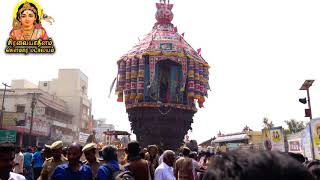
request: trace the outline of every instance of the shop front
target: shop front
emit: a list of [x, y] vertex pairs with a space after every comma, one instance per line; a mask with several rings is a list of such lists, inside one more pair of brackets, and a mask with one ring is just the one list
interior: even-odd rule
[[[8, 112], [4, 112], [3, 124], [3, 128], [5, 129], [12, 130], [16, 130], [17, 134], [17, 139], [16, 144], [24, 147], [30, 145], [42, 145], [40, 144], [39, 143], [39, 139], [44, 137], [48, 137], [50, 131], [49, 130], [49, 125], [45, 118], [38, 118], [34, 117], [32, 123], [32, 130], [30, 135], [31, 117], [24, 113]], [[31, 134], [31, 142], [30, 144], [29, 140]]]

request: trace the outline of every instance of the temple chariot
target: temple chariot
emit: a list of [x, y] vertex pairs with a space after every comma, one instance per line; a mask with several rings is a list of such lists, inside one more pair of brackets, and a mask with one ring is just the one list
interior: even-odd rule
[[116, 87], [116, 92], [118, 96], [118, 102], [125, 102], [126, 109], [133, 133], [136, 134], [137, 140], [144, 146], [151, 144], [157, 144], [164, 148], [177, 149], [182, 143], [184, 137], [191, 128], [193, 121], [193, 116], [197, 112], [197, 108], [203, 107], [209, 86], [208, 82], [209, 78], [209, 65], [202, 57], [200, 51], [192, 48], [186, 41], [183, 35], [178, 33], [177, 29], [171, 22], [174, 16], [172, 12], [173, 5], [165, 1], [161, 1], [155, 5], [157, 9], [155, 16], [156, 22], [151, 31], [130, 50], [117, 61], [118, 69], [118, 73]]

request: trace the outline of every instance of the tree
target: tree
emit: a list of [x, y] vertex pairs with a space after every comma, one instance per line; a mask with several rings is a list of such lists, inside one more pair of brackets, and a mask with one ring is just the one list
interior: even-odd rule
[[274, 125], [272, 121], [271, 120], [269, 121], [270, 120], [266, 117], [264, 117], [263, 120], [263, 128], [265, 128], [269, 129], [273, 127], [274, 127]]
[[290, 119], [292, 120], [285, 120], [286, 125], [287, 123], [289, 134], [296, 133], [302, 131], [304, 129], [305, 129], [306, 126], [304, 122], [302, 121], [298, 121], [294, 119]]

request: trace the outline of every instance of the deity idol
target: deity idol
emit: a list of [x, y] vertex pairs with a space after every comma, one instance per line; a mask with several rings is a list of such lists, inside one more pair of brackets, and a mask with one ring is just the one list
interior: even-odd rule
[[21, 4], [18, 8], [14, 18], [13, 21], [13, 28], [10, 33], [10, 37], [14, 40], [39, 40], [37, 39], [47, 40], [48, 38], [47, 34], [44, 28], [42, 27], [41, 22], [42, 10], [38, 9], [36, 5], [32, 3], [25, 1], [25, 2]]

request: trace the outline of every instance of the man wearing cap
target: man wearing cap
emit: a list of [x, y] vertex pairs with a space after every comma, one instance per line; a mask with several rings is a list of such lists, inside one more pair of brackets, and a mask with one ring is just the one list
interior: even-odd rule
[[97, 172], [100, 165], [100, 163], [96, 156], [96, 152], [97, 146], [95, 143], [90, 143], [86, 145], [85, 145], [82, 151], [85, 155], [86, 159], [83, 163], [91, 167], [94, 178], [95, 177], [97, 176]]
[[72, 143], [68, 148], [67, 154], [68, 162], [69, 163], [62, 164], [56, 167], [51, 177], [51, 180], [92, 180], [93, 178], [92, 171], [90, 167], [90, 166], [83, 164], [80, 160], [81, 155], [82, 157], [82, 147], [80, 144], [76, 143]]
[[50, 147], [52, 154], [53, 157], [49, 158], [44, 162], [40, 177], [37, 179], [47, 180], [51, 177], [56, 167], [59, 165], [67, 162], [67, 160], [66, 158], [62, 156], [62, 152], [63, 142], [61, 141], [55, 141]]
[[128, 158], [129, 163], [128, 164], [125, 168], [125, 169], [131, 171], [135, 179], [142, 180], [148, 180], [153, 179], [154, 175], [154, 170], [151, 163], [148, 162], [148, 161], [141, 158], [140, 153], [141, 150], [140, 145], [137, 141], [133, 141], [129, 143], [127, 148]]

